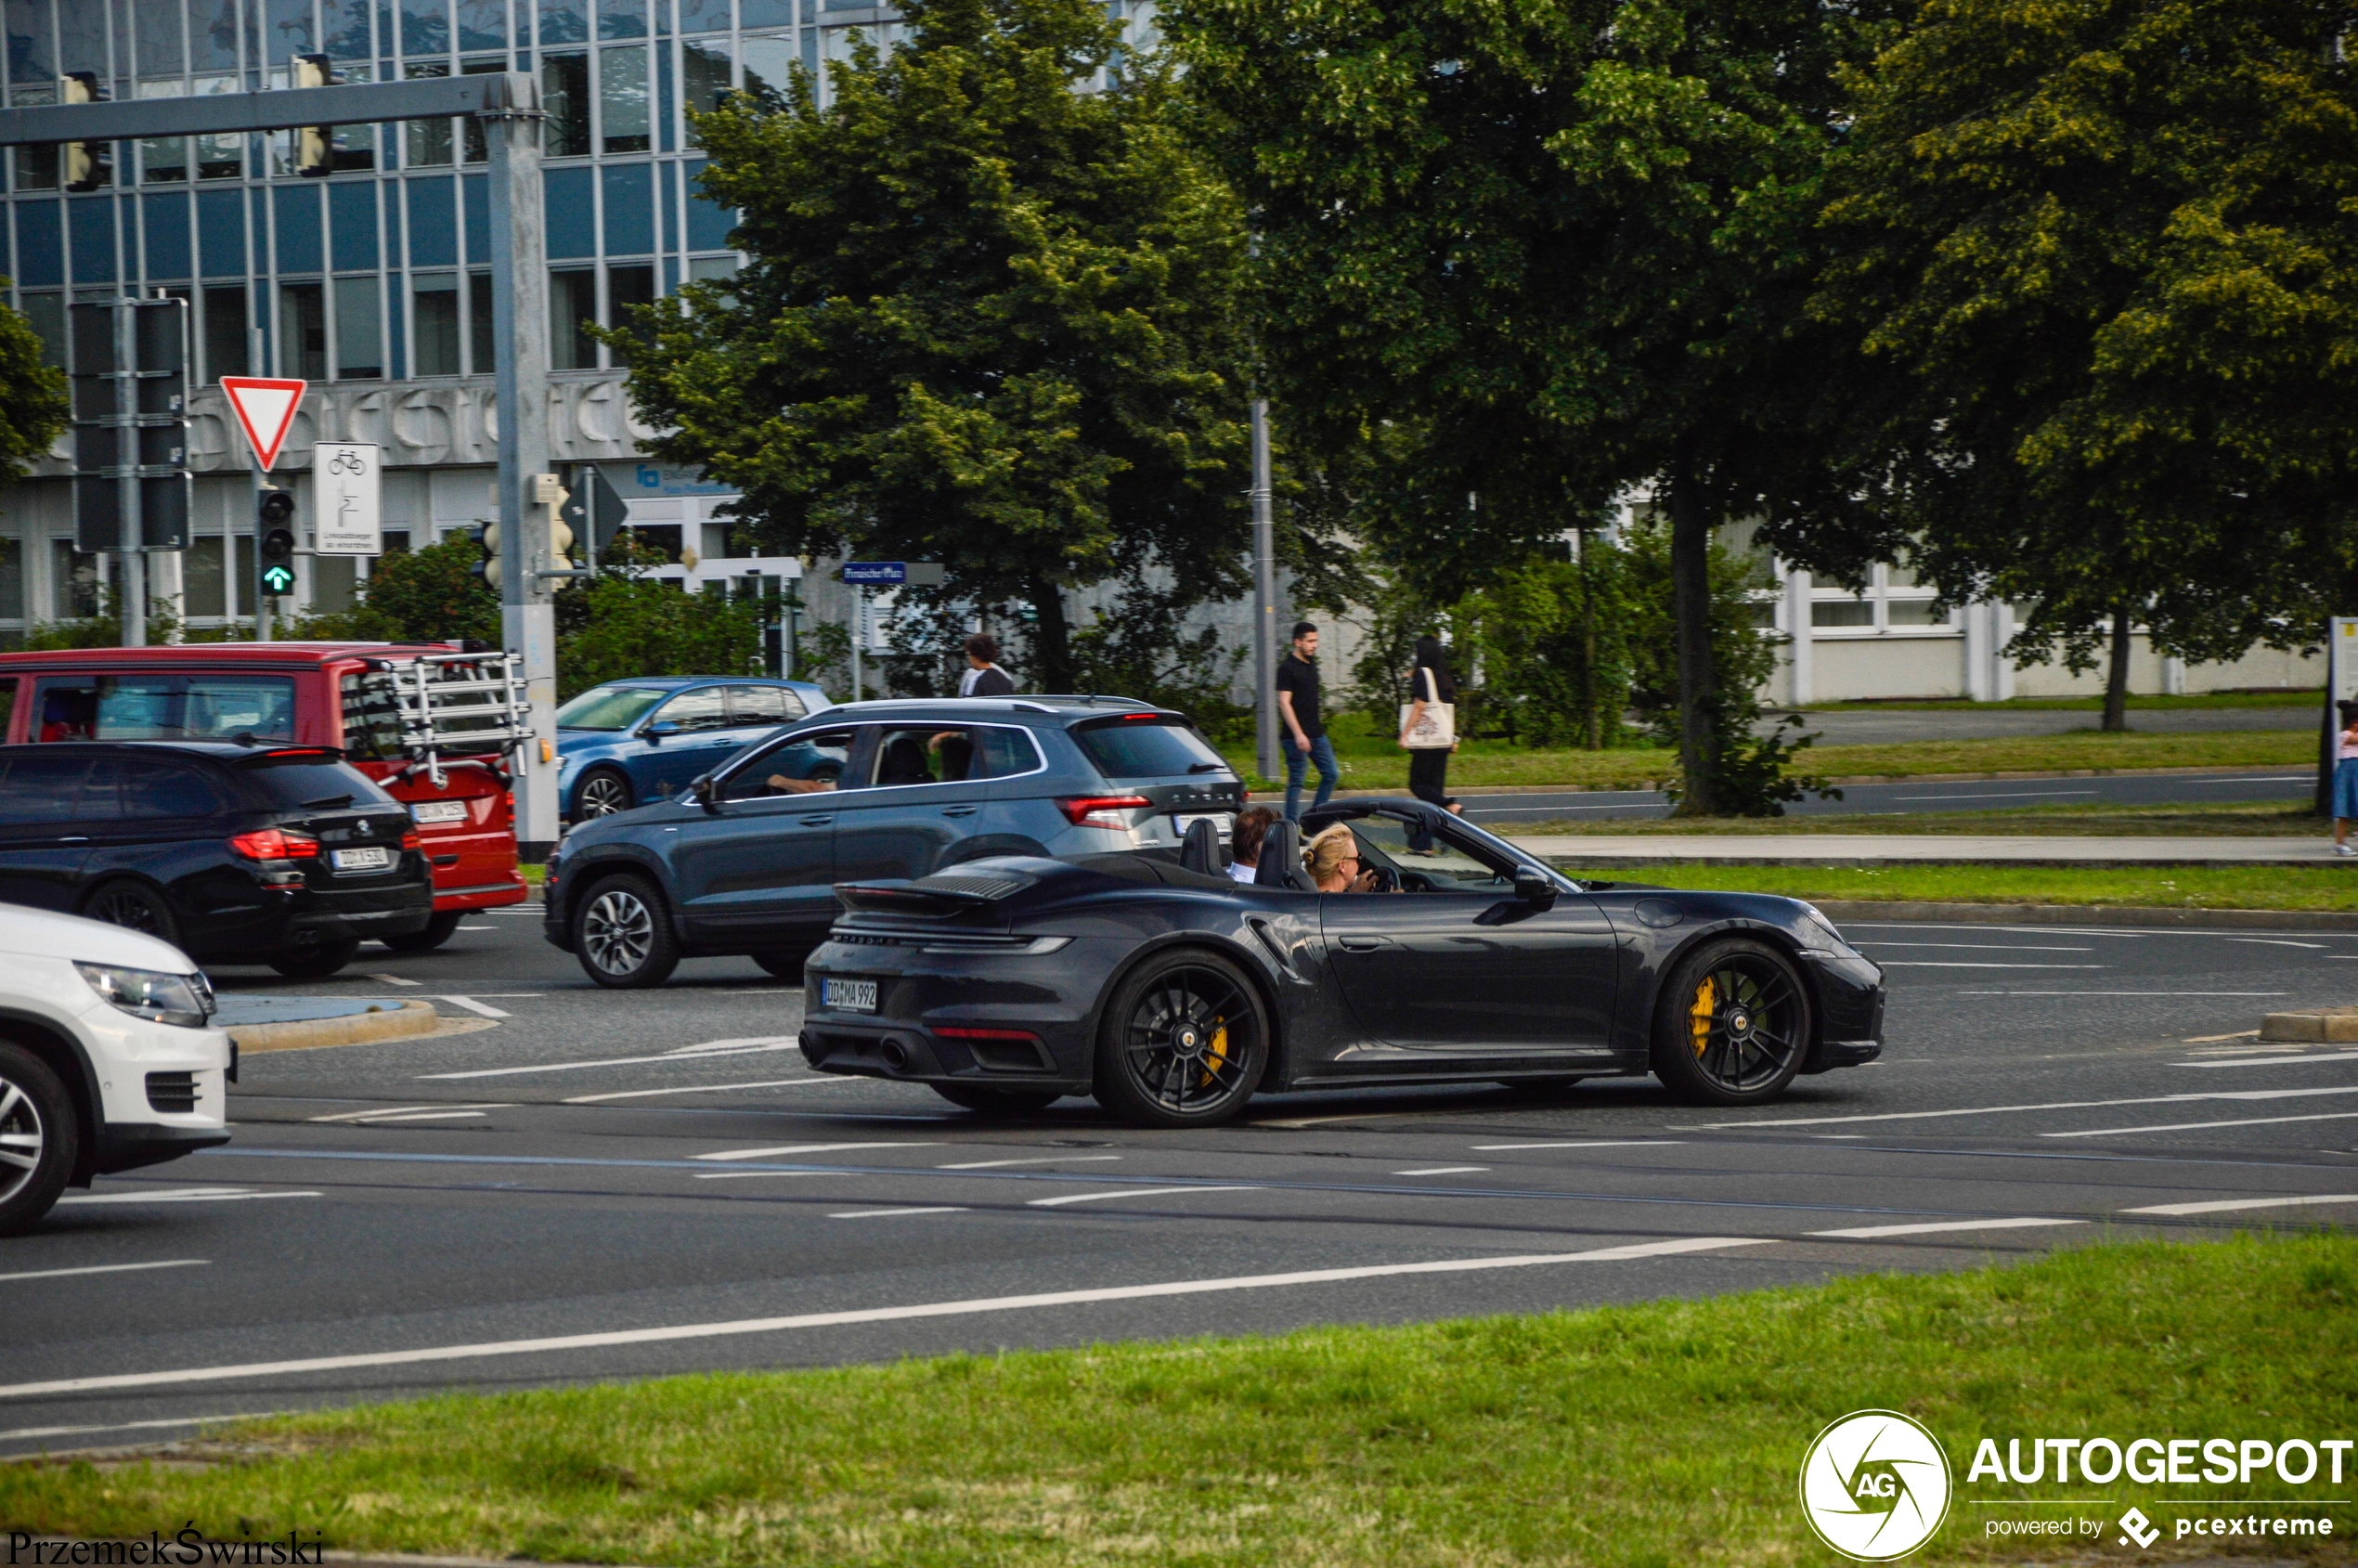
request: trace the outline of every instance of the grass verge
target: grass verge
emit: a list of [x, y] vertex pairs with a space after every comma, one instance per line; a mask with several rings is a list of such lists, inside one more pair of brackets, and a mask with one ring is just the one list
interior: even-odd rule
[[[2358, 1380], [2317, 1374], [2358, 1356], [2358, 1239], [2329, 1233], [2190, 1245], [2093, 1245], [2013, 1267], [1921, 1276], [1876, 1276], [1704, 1300], [1388, 1328], [1317, 1328], [1274, 1338], [1108, 1346], [777, 1374], [713, 1375], [490, 1396], [461, 1395], [240, 1424], [160, 1465], [0, 1464], [0, 1523], [88, 1537], [170, 1533], [188, 1519], [217, 1536], [321, 1532], [335, 1548], [654, 1564], [1783, 1564], [1835, 1562], [1809, 1535], [1793, 1496], [1806, 1445], [1832, 1419], [1868, 1406], [1908, 1411], [1944, 1442], [1959, 1501], [1920, 1561], [2022, 1561], [2041, 1549], [1991, 1543], [1986, 1523], [2055, 1511], [1962, 1501], [2086, 1497], [2066, 1487], [1967, 1480], [1980, 1438], [2339, 1437], [2358, 1423]], [[2105, 1487], [2113, 1515], [2134, 1503], [2169, 1528], [2174, 1497], [2349, 1497], [2324, 1481], [2292, 1489], [2263, 1471], [2248, 1484]], [[2313, 1555], [2340, 1562], [2358, 1510], [2342, 1507], [2332, 1541], [2309, 1543]]]
[[[2234, 731], [2208, 732], [2106, 734], [2093, 730], [2056, 735], [1812, 747], [1801, 754], [1800, 766], [1810, 773], [1833, 779], [2004, 772], [2041, 773], [2165, 768], [2314, 767], [2317, 736], [2301, 731]], [[1653, 787], [1677, 773], [1676, 753], [1660, 747], [1613, 750], [1532, 749], [1499, 741], [1467, 741], [1452, 759], [1448, 777], [1452, 787], [1513, 786], [1638, 789]], [[1372, 734], [1363, 714], [1336, 719], [1330, 729], [1342, 775], [1340, 791], [1406, 787], [1408, 759], [1391, 734]], [[1256, 773], [1250, 743], [1227, 746], [1226, 757], [1257, 792], [1283, 786]]]
[[2148, 806], [2072, 805], [1973, 812], [1871, 813], [1752, 818], [1583, 818], [1512, 827], [1515, 836], [1729, 835], [1998, 835], [2011, 836], [2180, 836], [2323, 837], [2330, 833], [2330, 821], [2313, 816], [2303, 805], [2261, 802], [2175, 804]]
[[[1997, 712], [2016, 711], [2066, 711], [2101, 713], [2105, 703], [2102, 696], [2080, 697], [2016, 698], [1996, 703], [1976, 702], [1966, 699], [1927, 699], [1920, 701], [1851, 701], [1811, 704], [1801, 710], [1806, 713], [1833, 712], [1950, 711]], [[2324, 691], [2320, 688], [2302, 690], [2272, 690], [2239, 693], [2228, 692], [2178, 695], [2129, 695], [2125, 706], [2130, 712], [2145, 711], [2258, 707], [2307, 709], [2323, 713]]]
[[1558, 856], [1553, 861], [1576, 875], [1668, 887], [1771, 893], [1803, 899], [2300, 911], [2347, 911], [2358, 907], [2358, 869], [2344, 865], [2206, 866], [2202, 865], [2091, 866], [1930, 862], [1861, 866], [1604, 862]]

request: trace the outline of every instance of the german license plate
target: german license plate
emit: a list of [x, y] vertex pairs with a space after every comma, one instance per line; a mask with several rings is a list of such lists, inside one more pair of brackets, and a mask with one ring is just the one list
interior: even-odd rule
[[857, 1012], [875, 1012], [877, 1005], [877, 982], [874, 980], [853, 980], [828, 978], [823, 982], [823, 1003], [828, 1008]]
[[1234, 821], [1234, 813], [1206, 813], [1174, 814], [1173, 821], [1176, 832], [1183, 838], [1196, 822], [1208, 821], [1213, 824], [1218, 835], [1224, 841], [1231, 838]]
[[410, 809], [413, 819], [419, 825], [463, 822], [466, 816], [466, 807], [462, 801], [434, 801], [413, 804]]
[[392, 865], [392, 851], [384, 848], [374, 847], [331, 850], [331, 866], [337, 873], [382, 870]]

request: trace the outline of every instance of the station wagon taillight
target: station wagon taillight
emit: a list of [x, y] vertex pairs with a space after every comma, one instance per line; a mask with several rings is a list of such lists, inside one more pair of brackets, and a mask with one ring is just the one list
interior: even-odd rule
[[1118, 814], [1121, 810], [1149, 807], [1152, 803], [1147, 797], [1137, 795], [1059, 798], [1056, 803], [1072, 825], [1127, 830], [1132, 825]]
[[227, 840], [230, 850], [241, 857], [258, 861], [316, 858], [319, 853], [319, 843], [310, 836], [276, 828], [268, 828], [237, 835]]

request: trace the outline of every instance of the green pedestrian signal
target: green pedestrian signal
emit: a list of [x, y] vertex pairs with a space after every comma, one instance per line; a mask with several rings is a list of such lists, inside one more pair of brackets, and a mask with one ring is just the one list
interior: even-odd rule
[[263, 491], [258, 507], [258, 589], [263, 597], [287, 597], [293, 592], [296, 581], [293, 562], [296, 540], [292, 529], [285, 525], [292, 521], [295, 508], [294, 499], [289, 491], [274, 488]]

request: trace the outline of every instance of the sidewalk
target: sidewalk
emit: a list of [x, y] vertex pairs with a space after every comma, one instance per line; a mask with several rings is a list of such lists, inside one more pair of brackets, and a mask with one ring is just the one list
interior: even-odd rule
[[[2327, 837], [2276, 838], [2220, 836], [2019, 836], [1950, 835], [1725, 835], [1516, 836], [1513, 843], [1553, 861], [1583, 862], [1694, 862], [1762, 864], [1877, 863], [1900, 862], [2068, 863], [2073, 864], [2166, 863], [2239, 864], [2337, 862]], [[2358, 860], [2352, 860], [2353, 891], [2358, 891]]]

